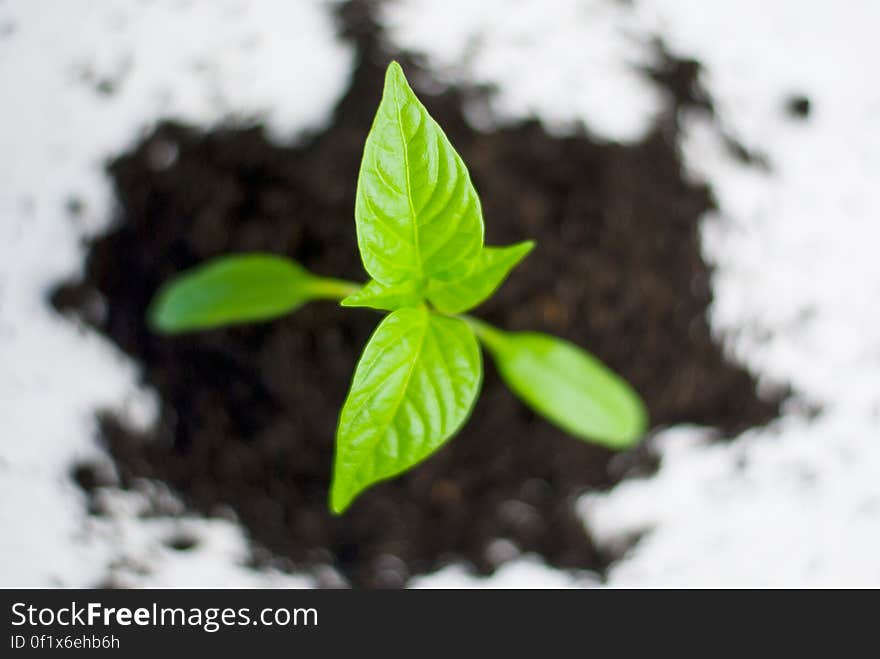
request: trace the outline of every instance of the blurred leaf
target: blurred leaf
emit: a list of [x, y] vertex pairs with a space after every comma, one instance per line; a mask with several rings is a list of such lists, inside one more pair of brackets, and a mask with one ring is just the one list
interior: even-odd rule
[[280, 257], [264, 254], [247, 254], [219, 258], [182, 273], [165, 285], [155, 298], [148, 313], [150, 324], [155, 330], [165, 333], [175, 333], [271, 319], [294, 311], [310, 300], [342, 298], [355, 288], [346, 282], [317, 277], [295, 262]]
[[499, 372], [512, 391], [534, 410], [576, 437], [615, 449], [625, 449], [636, 443], [646, 430], [647, 414], [641, 399], [631, 387], [594, 357], [574, 344], [545, 334], [527, 332], [507, 333], [472, 319], [472, 324], [496, 362]]

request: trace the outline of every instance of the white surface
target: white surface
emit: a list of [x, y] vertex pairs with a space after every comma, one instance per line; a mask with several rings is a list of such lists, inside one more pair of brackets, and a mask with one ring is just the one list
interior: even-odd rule
[[[0, 467], [0, 585], [9, 586], [49, 584], [90, 586], [105, 576], [107, 563], [156, 555], [149, 574], [122, 576], [135, 583], [189, 585], [301, 584], [303, 579], [254, 573], [241, 567], [247, 550], [239, 529], [227, 523], [191, 521], [202, 529], [205, 541], [193, 552], [156, 552], [166, 531], [162, 523], [137, 523], [131, 506], [119, 508], [108, 528], [84, 516], [84, 498], [68, 477], [73, 459], [99, 454], [94, 441], [93, 415], [95, 408], [122, 405], [135, 395], [135, 368], [104, 341], [58, 317], [45, 304], [45, 290], [81, 267], [80, 235], [98, 230], [110, 217], [110, 191], [101, 167], [108, 157], [122, 151], [158, 118], [169, 115], [208, 126], [228, 115], [264, 117], [280, 137], [321, 123], [346, 84], [352, 53], [335, 38], [329, 17], [318, 2], [111, 2], [24, 0], [0, 4], [0, 33], [12, 31], [0, 41], [0, 82], [4, 91], [0, 114]], [[63, 208], [71, 194], [85, 202], [84, 218], [74, 224]], [[98, 94], [94, 86], [106, 77], [115, 80], [116, 92], [109, 96]]]
[[474, 81], [495, 83], [499, 89], [491, 108], [498, 117], [540, 116], [550, 129], [562, 130], [582, 120], [594, 133], [620, 140], [635, 140], [648, 129], [661, 101], [660, 93], [636, 68], [650, 63], [653, 52], [631, 22], [631, 12], [620, 2], [580, 2], [573, 0], [534, 1], [484, 0], [412, 0], [385, 5], [384, 19], [396, 43], [418, 52], [427, 52], [438, 75], [450, 81], [465, 76]]
[[[772, 381], [787, 381], [825, 411], [812, 422], [794, 410], [777, 423], [722, 445], [706, 445], [700, 428], [671, 428], [656, 439], [665, 457], [659, 474], [581, 501], [585, 516], [603, 539], [612, 544], [632, 532], [653, 529], [611, 573], [611, 585], [880, 585], [880, 258], [880, 196], [880, 87], [875, 85], [880, 4], [866, 1], [701, 3], [694, 0], [635, 0], [633, 9], [619, 3], [566, 0], [487, 1], [411, 0], [390, 5], [385, 15], [396, 41], [424, 52], [446, 79], [466, 78], [501, 86], [493, 108], [502, 118], [539, 113], [558, 131], [579, 120], [595, 133], [624, 141], [639, 138], [659, 109], [662, 98], [633, 68], [651, 58], [649, 39], [661, 35], [672, 51], [704, 61], [707, 83], [725, 127], [768, 157], [770, 171], [739, 165], [721, 147], [715, 128], [690, 116], [684, 150], [690, 171], [712, 184], [722, 210], [705, 224], [704, 249], [717, 268], [712, 324], [732, 353]], [[351, 53], [334, 39], [326, 16], [315, 3], [133, 2], [101, 3], [23, 0], [0, 3], [0, 35], [11, 22], [13, 33], [0, 40], [0, 82], [4, 90], [0, 128], [0, 537], [0, 585], [90, 585], [105, 576], [108, 562], [122, 563], [120, 578], [134, 585], [309, 585], [303, 578], [243, 569], [244, 540], [233, 523], [191, 519], [138, 521], [139, 496], [117, 493], [110, 521], [87, 520], [82, 496], [66, 477], [73, 458], [100, 454], [93, 441], [92, 412], [98, 406], [126, 405], [141, 422], [149, 418], [150, 395], [134, 390], [134, 369], [104, 341], [52, 315], [42, 300], [46, 286], [80, 267], [79, 234], [98, 229], [108, 216], [108, 187], [99, 167], [103, 159], [124, 149], [154, 119], [171, 114], [205, 125], [232, 114], [264, 113], [279, 136], [319, 123], [346, 82]], [[528, 555], [506, 566], [490, 581], [478, 580], [455, 567], [421, 578], [417, 585], [590, 585], [592, 578], [553, 571]], [[783, 112], [787, 94], [808, 94], [815, 110], [807, 121], [794, 121]], [[162, 542], [181, 525], [202, 539], [190, 553], [163, 549]], [[61, 208], [71, 193], [87, 202], [83, 221], [74, 225]], [[113, 96], [96, 94], [95, 80], [122, 75]]]

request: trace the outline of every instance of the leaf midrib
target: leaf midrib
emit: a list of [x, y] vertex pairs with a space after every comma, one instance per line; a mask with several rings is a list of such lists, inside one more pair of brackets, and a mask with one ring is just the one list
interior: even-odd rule
[[[402, 144], [403, 152], [406, 194], [407, 202], [410, 212], [414, 246], [417, 266], [420, 274], [422, 273], [422, 264], [419, 241], [418, 225], [417, 216], [412, 199], [412, 191], [408, 150], [408, 142], [405, 134], [404, 134], [399, 93], [399, 81], [395, 81], [393, 88], [395, 108], [397, 119], [397, 125]], [[425, 121], [424, 117], [421, 121]]]
[[[370, 456], [374, 451], [376, 447], [385, 437], [388, 430], [394, 422], [406, 396], [412, 376], [419, 361], [424, 347], [425, 338], [429, 332], [430, 319], [425, 312], [423, 316], [423, 330], [420, 337], [417, 349], [415, 350], [413, 358], [401, 388], [401, 392], [396, 401], [393, 407], [393, 413], [389, 415], [387, 422], [382, 424], [381, 431], [375, 434], [376, 439], [370, 443], [369, 450], [365, 453]], [[356, 413], [357, 417], [366, 405], [365, 400], [360, 409]], [[359, 460], [361, 464], [365, 460]]]

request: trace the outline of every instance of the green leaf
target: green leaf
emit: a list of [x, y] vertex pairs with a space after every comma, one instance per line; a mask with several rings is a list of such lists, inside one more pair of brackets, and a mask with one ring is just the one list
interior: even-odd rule
[[409, 280], [399, 284], [385, 285], [371, 279], [364, 287], [341, 301], [341, 307], [367, 307], [375, 309], [394, 311], [399, 308], [418, 305], [423, 301], [424, 297], [421, 287], [417, 281]]
[[545, 334], [527, 332], [507, 333], [473, 319], [468, 319], [495, 360], [500, 374], [512, 391], [537, 412], [576, 437], [617, 449], [631, 447], [646, 430], [647, 414], [641, 399], [629, 385], [590, 354], [571, 343]]
[[342, 410], [337, 433], [334, 475], [331, 493], [331, 508], [336, 514], [344, 511], [358, 494], [374, 483], [397, 475], [425, 459], [456, 433], [468, 416], [478, 393], [482, 376], [482, 367], [479, 346], [471, 328], [461, 320], [432, 314], [423, 306], [399, 309], [388, 315], [379, 326], [368, 343], [357, 367], [351, 388]]
[[438, 282], [432, 281], [429, 285], [427, 296], [437, 309], [447, 314], [458, 314], [475, 307], [490, 297], [501, 284], [510, 272], [534, 247], [534, 242], [526, 241], [513, 245], [499, 248], [493, 247], [486, 247], [482, 250], [478, 259], [471, 272], [462, 279], [452, 282]]
[[383, 96], [365, 145], [358, 181], [355, 211], [359, 248], [365, 269], [376, 281], [387, 285], [409, 280], [435, 279], [449, 281], [463, 277], [470, 269], [482, 246], [484, 229], [480, 202], [464, 164], [437, 123], [433, 120], [408, 84], [399, 65], [394, 61], [387, 68]]
[[156, 296], [148, 313], [149, 322], [155, 330], [165, 333], [174, 333], [270, 319], [293, 311], [309, 300], [341, 298], [352, 292], [357, 287], [346, 282], [317, 277], [295, 262], [280, 257], [264, 254], [248, 254], [220, 258], [184, 272], [163, 287]]

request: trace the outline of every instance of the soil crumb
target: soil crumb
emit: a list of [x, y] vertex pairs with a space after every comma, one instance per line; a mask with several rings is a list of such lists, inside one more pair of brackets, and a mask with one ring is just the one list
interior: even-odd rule
[[807, 96], [801, 95], [795, 95], [788, 98], [786, 102], [786, 108], [790, 116], [797, 119], [806, 119], [810, 114], [812, 105], [810, 100]]

